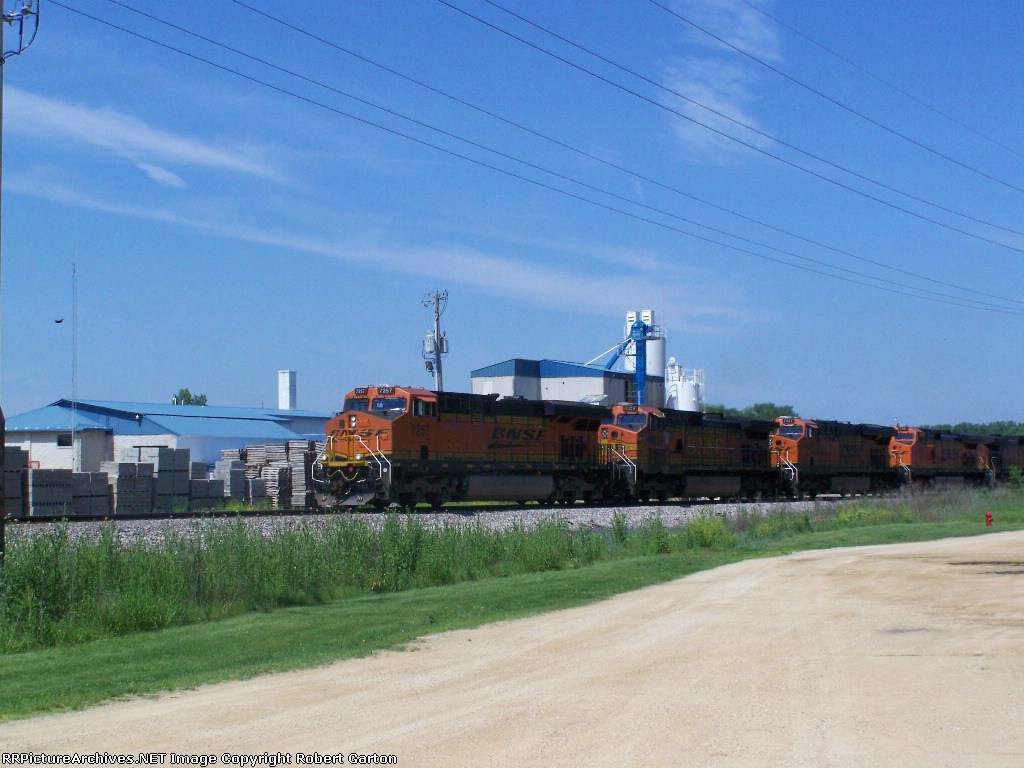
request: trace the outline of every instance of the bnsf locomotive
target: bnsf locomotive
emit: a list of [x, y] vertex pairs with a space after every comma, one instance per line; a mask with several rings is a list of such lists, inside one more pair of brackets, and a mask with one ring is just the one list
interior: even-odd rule
[[471, 500], [558, 503], [621, 501], [678, 498], [803, 498], [825, 493], [856, 494], [910, 487], [991, 483], [1003, 479], [1012, 466], [1024, 467], [1024, 438], [960, 435], [908, 427], [887, 427], [782, 417], [772, 421], [735, 418], [628, 404], [607, 407], [592, 405], [380, 386], [354, 389], [345, 399], [343, 411], [326, 424], [326, 449], [313, 465], [312, 480], [321, 506], [413, 506], [421, 501], [437, 508], [446, 502]]

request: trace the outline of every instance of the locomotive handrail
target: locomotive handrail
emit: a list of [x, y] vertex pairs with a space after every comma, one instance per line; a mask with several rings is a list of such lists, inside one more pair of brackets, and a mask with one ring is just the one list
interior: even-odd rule
[[[360, 435], [356, 434], [356, 438], [360, 444], [378, 465], [379, 471], [379, 476], [382, 480], [385, 473], [390, 474], [391, 464], [382, 451], [379, 458], [377, 453], [364, 441]], [[389, 467], [385, 471], [384, 463], [386, 462]], [[377, 441], [379, 451], [379, 435]]]
[[774, 452], [778, 458], [783, 476], [788, 480], [795, 490], [799, 485], [799, 470], [797, 466], [788, 459], [788, 455], [784, 456], [781, 450], [775, 448]]
[[376, 444], [377, 450], [384, 462], [386, 462], [388, 467], [388, 471], [389, 477], [391, 476], [392, 464], [386, 455], [380, 447], [380, 437], [379, 433], [376, 437]]
[[632, 483], [635, 485], [637, 481], [638, 470], [636, 464], [629, 459], [625, 454], [618, 451], [612, 446], [610, 449], [612, 453], [626, 464], [632, 476]]
[[912, 483], [912, 468], [904, 463], [901, 453], [895, 450], [891, 453], [895, 458], [897, 463], [897, 467], [900, 472], [906, 476], [906, 481], [908, 485]]

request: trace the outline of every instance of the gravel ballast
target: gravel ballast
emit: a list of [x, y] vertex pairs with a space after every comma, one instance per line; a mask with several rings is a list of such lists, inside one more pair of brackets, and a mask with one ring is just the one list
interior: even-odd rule
[[[412, 514], [425, 525], [483, 525], [492, 529], [505, 529], [521, 524], [528, 529], [543, 521], [565, 520], [573, 530], [610, 528], [615, 514], [624, 514], [630, 528], [634, 528], [659, 515], [667, 528], [679, 527], [694, 517], [702, 515], [731, 516], [743, 511], [755, 514], [777, 509], [789, 511], [811, 510], [823, 501], [804, 501], [777, 503], [706, 503], [654, 504], [635, 506], [562, 506], [550, 508], [537, 506], [489, 508], [453, 508], [449, 511], [418, 511]], [[8, 535], [11, 540], [51, 531], [60, 525], [66, 525], [71, 536], [98, 536], [103, 526], [113, 525], [120, 539], [127, 544], [136, 540], [158, 545], [169, 533], [184, 535], [209, 525], [232, 525], [241, 519], [247, 527], [269, 534], [282, 528], [326, 525], [329, 521], [347, 518], [363, 520], [377, 527], [383, 524], [386, 512], [274, 514], [241, 517], [225, 516], [205, 518], [91, 521], [71, 521], [67, 523], [8, 523]]]

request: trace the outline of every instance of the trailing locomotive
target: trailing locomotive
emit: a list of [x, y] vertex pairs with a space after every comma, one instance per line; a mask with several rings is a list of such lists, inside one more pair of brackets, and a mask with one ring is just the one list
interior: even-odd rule
[[768, 449], [769, 435], [775, 425], [770, 421], [726, 418], [720, 415], [678, 411], [622, 403], [611, 408], [612, 414], [602, 422], [599, 440], [601, 461], [610, 471], [614, 496], [645, 501], [652, 497], [662, 500], [675, 497], [757, 498], [776, 495], [782, 491], [778, 472], [771, 472]]
[[890, 446], [897, 433], [895, 428], [830, 421], [815, 421], [793, 417], [778, 417], [771, 438], [771, 464], [786, 480], [788, 488], [798, 497], [830, 493], [848, 494], [878, 492], [895, 488], [898, 479], [890, 467]]
[[449, 501], [502, 501], [554, 503], [663, 500], [671, 498], [804, 498], [826, 493], [847, 495], [896, 489], [989, 483], [1004, 480], [1012, 466], [1024, 468], [1024, 438], [956, 435], [941, 431], [780, 417], [773, 421], [743, 419], [630, 404], [604, 406], [432, 391], [417, 388], [381, 386], [358, 388], [346, 395], [343, 410], [327, 423], [326, 449], [313, 465], [311, 480], [321, 506], [413, 506], [421, 501], [437, 508]]

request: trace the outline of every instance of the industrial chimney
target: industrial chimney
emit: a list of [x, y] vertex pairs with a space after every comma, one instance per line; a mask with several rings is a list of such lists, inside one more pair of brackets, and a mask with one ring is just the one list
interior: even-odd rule
[[278, 408], [281, 410], [295, 410], [297, 402], [297, 395], [296, 372], [291, 370], [283, 370], [278, 372], [279, 387], [278, 402]]

